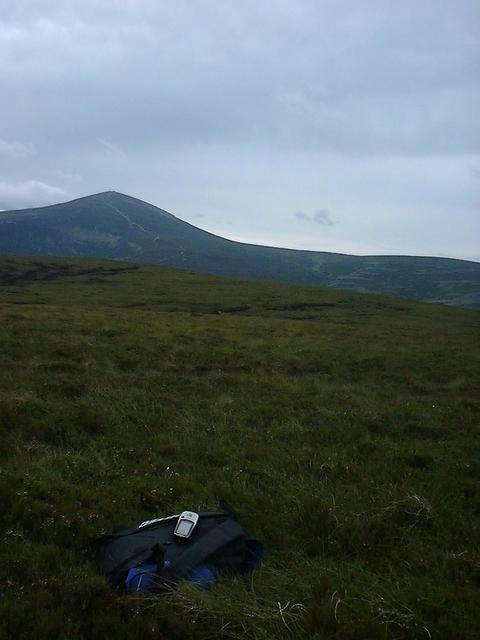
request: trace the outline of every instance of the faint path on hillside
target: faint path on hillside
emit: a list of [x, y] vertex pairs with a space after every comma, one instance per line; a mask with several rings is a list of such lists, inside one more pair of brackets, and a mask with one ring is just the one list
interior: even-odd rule
[[108, 206], [119, 215], [128, 223], [130, 227], [136, 227], [146, 234], [152, 237], [155, 242], [161, 237], [157, 235], [146, 229], [141, 225], [137, 223], [132, 221], [128, 215], [124, 213], [113, 204], [113, 202], [109, 201]]

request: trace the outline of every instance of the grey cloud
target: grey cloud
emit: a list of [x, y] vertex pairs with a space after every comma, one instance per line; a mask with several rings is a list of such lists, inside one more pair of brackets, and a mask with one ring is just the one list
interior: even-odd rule
[[332, 226], [335, 224], [330, 214], [328, 209], [321, 209], [314, 213], [312, 218], [315, 223], [326, 226]]
[[10, 55], [0, 67], [0, 79], [14, 92], [19, 90], [20, 77], [36, 90], [36, 114], [3, 106], [9, 117], [38, 135], [38, 120], [53, 119], [47, 135], [55, 137], [57, 144], [71, 143], [72, 121], [78, 144], [84, 145], [89, 131], [126, 147], [225, 141], [233, 143], [244, 141], [251, 145], [362, 154], [470, 152], [480, 147], [480, 133], [475, 123], [480, 103], [475, 66], [480, 54], [480, 46], [475, 36], [480, 18], [473, 1], [460, 1], [451, 12], [433, 0], [387, 5], [379, 0], [361, 3], [324, 1], [299, 3], [285, 0], [274, 10], [248, 2], [229, 6], [216, 2], [166, 4], [102, 2], [100, 9], [90, 2], [84, 7], [73, 2], [30, 2], [19, 0], [18, 7], [9, 8], [0, 35]]
[[[417, 251], [471, 255], [478, 211], [478, 184], [468, 168], [480, 166], [480, 89], [478, 82], [480, 11], [478, 0], [386, 2], [382, 0], [279, 0], [273, 3], [178, 0], [174, 3], [155, 0], [19, 0], [3, 3], [0, 25], [0, 85], [3, 98], [0, 107], [0, 174], [4, 197], [1, 203], [44, 204], [47, 198], [58, 200], [112, 188], [135, 195], [186, 217], [201, 214], [208, 229], [231, 220], [237, 238], [251, 228], [266, 242], [294, 238], [297, 246], [313, 248], [316, 238], [306, 220], [323, 225], [325, 237], [334, 219], [317, 204], [325, 201], [343, 223], [335, 226], [335, 237], [345, 248], [353, 237], [358, 245], [400, 252]], [[300, 201], [304, 211], [292, 216]]]
[[47, 184], [41, 181], [31, 180], [22, 182], [11, 183], [0, 181], [0, 208], [6, 210], [10, 209], [25, 208], [50, 204], [64, 200], [68, 197], [68, 193], [61, 188], [56, 186]]
[[330, 214], [329, 210], [324, 208], [317, 211], [314, 214], [310, 215], [302, 211], [296, 212], [295, 217], [299, 220], [316, 223], [323, 226], [334, 226], [335, 223]]
[[28, 157], [36, 154], [37, 152], [35, 145], [31, 143], [25, 143], [17, 141], [11, 141], [0, 139], [0, 155], [9, 158], [16, 159], [20, 159]]
[[300, 220], [309, 221], [311, 221], [311, 217], [309, 215], [302, 211], [298, 211], [297, 213], [296, 211], [295, 217]]

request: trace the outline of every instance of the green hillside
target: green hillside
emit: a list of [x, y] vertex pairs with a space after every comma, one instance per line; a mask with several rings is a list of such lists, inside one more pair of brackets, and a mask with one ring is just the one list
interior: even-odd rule
[[203, 231], [148, 203], [114, 192], [106, 192], [53, 206], [0, 213], [0, 254], [63, 256], [69, 257], [86, 256], [161, 265], [208, 273], [304, 284], [314, 284], [326, 287], [367, 292], [378, 292], [414, 299], [480, 309], [480, 264], [461, 260], [408, 256], [361, 256], [274, 248], [233, 242]]
[[[171, 269], [89, 259], [7, 258], [0, 258], [0, 332], [2, 363], [0, 374], [0, 493], [2, 518], [0, 638], [181, 640], [192, 639], [407, 640], [411, 639], [472, 640], [478, 637], [480, 572], [479, 330], [480, 316], [474, 311], [415, 303], [379, 295], [215, 277]], [[185, 584], [176, 592], [160, 597], [115, 596], [81, 549], [88, 540], [124, 522], [133, 523], [186, 509], [214, 509], [222, 496], [237, 508], [242, 523], [265, 542], [265, 565], [250, 578], [223, 575], [210, 592], [200, 592]]]

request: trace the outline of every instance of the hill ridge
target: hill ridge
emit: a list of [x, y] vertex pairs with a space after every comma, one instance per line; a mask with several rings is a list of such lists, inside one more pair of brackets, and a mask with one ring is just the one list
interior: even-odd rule
[[200, 228], [155, 205], [114, 190], [108, 190], [62, 203], [35, 208], [0, 212], [0, 253], [68, 257], [94, 257], [167, 266], [220, 275], [234, 276], [380, 293], [413, 299], [476, 308], [480, 308], [480, 264], [473, 261], [425, 256], [388, 256], [382, 255], [362, 256], [320, 251], [300, 250], [237, 242]]

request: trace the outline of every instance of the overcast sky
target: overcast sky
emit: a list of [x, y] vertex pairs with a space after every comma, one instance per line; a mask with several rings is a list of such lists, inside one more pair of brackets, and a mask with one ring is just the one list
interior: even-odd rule
[[423, 254], [480, 259], [480, 1], [474, 0], [197, 0], [0, 0], [0, 209], [36, 206], [112, 189], [144, 199], [200, 227], [233, 239], [272, 245], [363, 254]]

